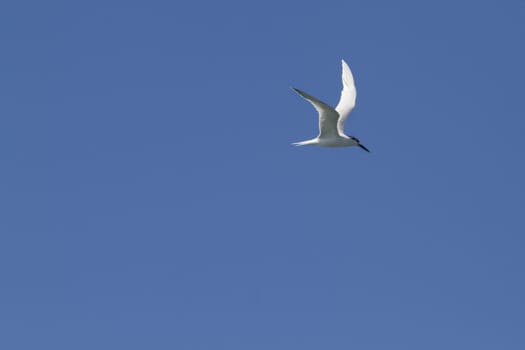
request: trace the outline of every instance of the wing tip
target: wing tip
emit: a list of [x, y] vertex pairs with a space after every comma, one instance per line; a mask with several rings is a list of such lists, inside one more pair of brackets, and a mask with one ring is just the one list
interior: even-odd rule
[[295, 92], [304, 98], [308, 98], [307, 97], [306, 93], [301, 90], [291, 86], [290, 88]]
[[348, 85], [346, 86], [351, 87], [355, 86], [353, 75], [347, 63], [344, 59], [341, 59], [342, 65], [342, 77], [343, 85]]

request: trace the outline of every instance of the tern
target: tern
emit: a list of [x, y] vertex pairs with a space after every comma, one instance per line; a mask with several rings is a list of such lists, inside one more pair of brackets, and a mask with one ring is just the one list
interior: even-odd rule
[[344, 134], [344, 126], [345, 122], [355, 105], [356, 97], [356, 90], [352, 73], [346, 62], [342, 59], [342, 79], [343, 87], [340, 99], [335, 109], [316, 98], [296, 88], [291, 88], [297, 93], [312, 104], [319, 114], [319, 135], [315, 138], [308, 140], [294, 143], [292, 144], [298, 146], [309, 145], [315, 145], [325, 147], [344, 147], [357, 146], [368, 152], [370, 152], [356, 137]]

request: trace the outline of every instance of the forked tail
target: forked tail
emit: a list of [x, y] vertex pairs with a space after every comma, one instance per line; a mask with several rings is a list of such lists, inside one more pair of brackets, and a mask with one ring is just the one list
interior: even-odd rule
[[296, 146], [313, 145], [318, 144], [318, 140], [316, 139], [310, 139], [312, 140], [308, 140], [299, 142], [292, 143], [292, 145]]

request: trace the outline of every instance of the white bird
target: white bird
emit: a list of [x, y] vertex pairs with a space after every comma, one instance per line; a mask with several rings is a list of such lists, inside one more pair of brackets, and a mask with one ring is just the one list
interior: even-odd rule
[[358, 146], [369, 153], [370, 151], [355, 137], [344, 134], [344, 126], [345, 122], [355, 105], [356, 97], [356, 90], [352, 73], [346, 62], [342, 59], [342, 79], [343, 87], [340, 99], [335, 109], [314, 97], [298, 89], [294, 88], [292, 89], [312, 104], [319, 114], [319, 135], [315, 138], [300, 142], [293, 143], [293, 145], [299, 146], [308, 145], [314, 145], [326, 147], [343, 147]]

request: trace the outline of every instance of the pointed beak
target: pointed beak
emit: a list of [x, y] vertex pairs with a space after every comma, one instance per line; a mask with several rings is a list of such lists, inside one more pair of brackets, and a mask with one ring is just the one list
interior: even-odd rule
[[368, 152], [370, 152], [364, 145], [360, 144], [358, 144], [359, 147]]

